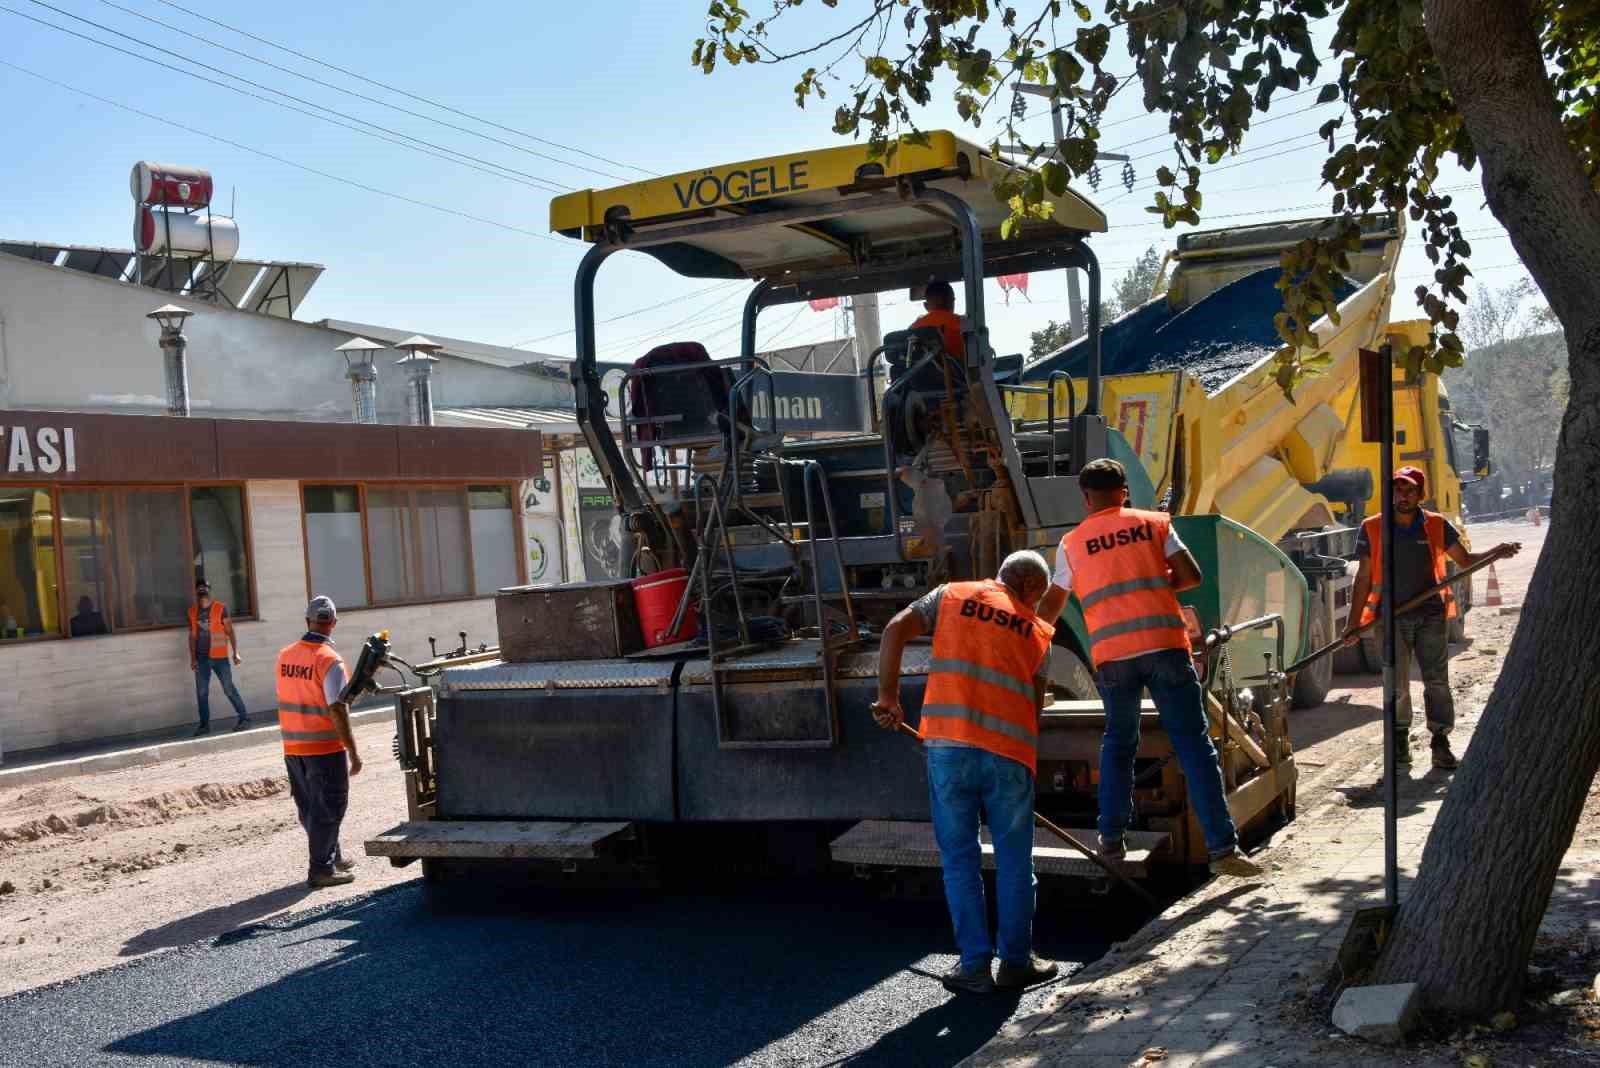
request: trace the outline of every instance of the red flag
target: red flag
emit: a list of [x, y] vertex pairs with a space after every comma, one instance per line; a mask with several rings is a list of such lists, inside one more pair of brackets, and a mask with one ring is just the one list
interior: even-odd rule
[[831, 310], [837, 307], [840, 303], [840, 299], [837, 297], [814, 299], [808, 302], [810, 307], [813, 311], [820, 312]]
[[1027, 297], [1028, 285], [1028, 273], [1023, 273], [996, 276], [997, 281], [1006, 297], [1007, 304], [1009, 301], [1009, 291], [1015, 289]]

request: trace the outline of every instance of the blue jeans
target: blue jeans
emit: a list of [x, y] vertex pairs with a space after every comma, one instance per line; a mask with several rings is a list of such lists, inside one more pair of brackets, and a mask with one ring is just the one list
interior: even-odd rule
[[1140, 705], [1147, 689], [1187, 781], [1190, 802], [1201, 827], [1209, 853], [1214, 859], [1237, 847], [1237, 832], [1227, 805], [1217, 753], [1211, 741], [1200, 686], [1187, 652], [1170, 648], [1102, 665], [1094, 677], [1106, 711], [1106, 727], [1101, 752], [1098, 831], [1107, 843], [1123, 837], [1132, 812], [1133, 771], [1139, 740]]
[[195, 683], [200, 727], [208, 726], [210, 717], [209, 696], [211, 675], [215, 674], [221, 684], [224, 694], [231, 703], [240, 721], [245, 720], [248, 715], [245, 705], [233, 682], [231, 674], [231, 661], [226, 658], [212, 658], [207, 656], [198, 658], [195, 674]]
[[995, 941], [990, 938], [981, 869], [980, 816], [989, 827], [995, 854], [999, 957], [1008, 963], [1027, 964], [1032, 949], [1031, 930], [1035, 904], [1035, 880], [1032, 862], [1034, 778], [1024, 765], [981, 749], [962, 746], [939, 746], [926, 748], [932, 819], [942, 861], [945, 890], [963, 968], [987, 966], [995, 954]]

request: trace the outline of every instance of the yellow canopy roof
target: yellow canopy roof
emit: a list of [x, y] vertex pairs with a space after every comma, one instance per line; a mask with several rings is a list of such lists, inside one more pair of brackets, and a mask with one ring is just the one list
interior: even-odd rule
[[[550, 208], [551, 230], [593, 242], [604, 240], [607, 222], [624, 224], [632, 236], [647, 243], [652, 228], [675, 228], [698, 221], [755, 216], [767, 212], [837, 205], [841, 198], [880, 192], [896, 178], [913, 177], [930, 187], [954, 193], [974, 209], [983, 231], [986, 247], [1003, 245], [999, 230], [1010, 209], [992, 190], [997, 179], [1020, 170], [946, 131], [934, 131], [923, 145], [902, 141], [891, 158], [873, 157], [867, 144], [855, 144], [740, 162], [652, 179], [603, 190], [582, 190], [554, 198]], [[684, 235], [667, 243], [641, 247], [681, 274], [698, 277], [760, 278], [786, 273], [794, 277], [853, 264], [863, 266], [956, 248], [950, 217], [925, 202], [907, 201], [903, 208], [831, 216], [823, 220]], [[1055, 215], [1048, 221], [1029, 220], [1017, 235], [1035, 244], [1106, 230], [1105, 213], [1070, 189], [1059, 197], [1049, 196]]]

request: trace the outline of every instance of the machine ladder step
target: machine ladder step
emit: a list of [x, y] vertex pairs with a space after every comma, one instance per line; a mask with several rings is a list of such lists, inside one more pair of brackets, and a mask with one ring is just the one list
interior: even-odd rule
[[373, 857], [408, 858], [585, 860], [598, 858], [602, 844], [630, 830], [630, 822], [564, 821], [421, 821], [402, 823], [364, 842], [366, 854]]
[[[834, 861], [862, 867], [901, 867], [940, 868], [941, 861], [931, 822], [864, 820], [832, 842], [830, 849]], [[1033, 856], [1036, 874], [1093, 878], [1107, 877], [1099, 867], [1045, 829], [1035, 827]], [[1127, 837], [1128, 852], [1118, 868], [1130, 877], [1145, 877], [1151, 854], [1167, 846], [1171, 837], [1164, 833], [1130, 832]], [[988, 827], [980, 829], [983, 867], [994, 870], [994, 855]], [[1063, 828], [1091, 849], [1097, 840], [1093, 829]]]

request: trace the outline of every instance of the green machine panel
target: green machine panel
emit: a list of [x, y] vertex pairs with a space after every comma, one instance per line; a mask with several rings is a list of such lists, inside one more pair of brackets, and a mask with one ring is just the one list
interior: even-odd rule
[[[1220, 515], [1174, 516], [1174, 529], [1193, 554], [1206, 581], [1199, 587], [1180, 595], [1180, 602], [1195, 609], [1206, 629], [1225, 623], [1236, 623], [1270, 613], [1282, 614], [1285, 625], [1285, 657], [1291, 662], [1301, 654], [1310, 595], [1304, 578], [1286, 555], [1250, 529]], [[1262, 654], [1275, 651], [1275, 631], [1270, 628], [1241, 634], [1229, 644], [1236, 677], [1244, 678], [1261, 676], [1265, 663]], [[1274, 669], [1283, 667], [1274, 660]]]

